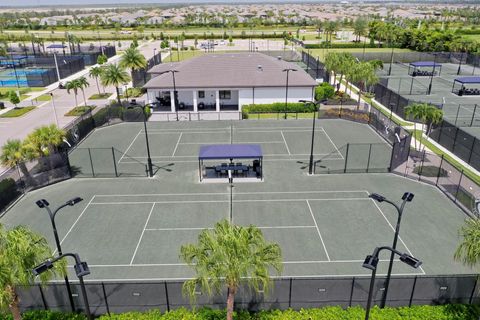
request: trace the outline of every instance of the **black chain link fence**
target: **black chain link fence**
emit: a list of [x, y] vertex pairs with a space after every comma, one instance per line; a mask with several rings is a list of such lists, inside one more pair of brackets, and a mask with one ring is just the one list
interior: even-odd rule
[[[276, 309], [284, 310], [290, 308], [296, 309], [335, 306], [343, 307], [360, 306], [365, 307], [368, 294], [370, 278], [366, 277], [310, 278], [297, 279], [293, 278], [277, 279], [273, 280], [273, 288], [267, 297], [262, 293], [256, 293], [244, 287], [239, 289], [235, 298], [235, 309], [254, 311]], [[163, 312], [183, 307], [190, 308], [191, 304], [188, 299], [182, 295], [182, 282], [175, 281], [155, 282], [94, 282], [85, 284], [92, 313], [96, 315], [157, 309]], [[477, 286], [478, 279], [477, 275], [421, 276], [393, 276], [390, 283], [386, 304], [390, 306], [435, 305], [451, 303], [473, 304], [479, 301], [480, 297]], [[22, 311], [36, 309], [46, 309], [62, 311], [69, 311], [68, 298], [64, 284], [51, 284], [44, 287], [38, 285], [20, 290], [20, 304]], [[226, 291], [219, 295], [209, 297], [199, 290], [196, 305], [199, 307], [226, 308]], [[376, 277], [373, 295], [373, 303], [378, 304], [382, 298], [385, 278]], [[71, 284], [77, 308], [83, 310], [79, 284]]]

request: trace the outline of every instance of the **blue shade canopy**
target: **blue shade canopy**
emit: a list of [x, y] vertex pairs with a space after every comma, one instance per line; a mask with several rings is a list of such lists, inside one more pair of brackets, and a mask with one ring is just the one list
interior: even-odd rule
[[459, 77], [461, 78], [456, 78], [455, 81], [464, 84], [475, 84], [480, 83], [480, 77]]
[[410, 63], [411, 66], [418, 67], [434, 67], [441, 66], [441, 64], [433, 61], [416, 61], [418, 62], [414, 62]]
[[260, 145], [254, 144], [220, 144], [218, 145], [204, 145], [200, 147], [199, 156], [199, 160], [214, 159], [243, 159], [262, 158], [263, 154]]
[[61, 49], [66, 48], [66, 46], [61, 44], [52, 44], [48, 46], [47, 45], [47, 49]]

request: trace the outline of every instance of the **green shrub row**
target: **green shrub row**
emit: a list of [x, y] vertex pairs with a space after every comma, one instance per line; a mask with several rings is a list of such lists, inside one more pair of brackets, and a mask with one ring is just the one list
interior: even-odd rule
[[335, 88], [327, 82], [323, 82], [315, 88], [315, 100], [317, 101], [325, 99], [328, 99], [332, 98], [335, 94]]
[[[304, 47], [306, 49], [313, 49], [332, 48], [363, 48], [365, 44], [361, 43], [335, 43], [321, 42], [323, 43], [309, 44], [305, 44]], [[376, 48], [375, 44], [366, 43], [365, 46], [367, 48]]]
[[276, 103], [262, 104], [258, 104], [244, 105], [242, 108], [243, 113], [267, 112], [273, 113], [284, 112], [312, 112], [315, 110], [315, 106], [311, 104], [307, 103], [288, 103], [286, 108], [285, 103], [281, 102]]
[[19, 194], [19, 192], [16, 186], [15, 181], [11, 178], [7, 178], [0, 181], [0, 211], [2, 210], [12, 202]]
[[[480, 314], [480, 307], [475, 305], [444, 305], [440, 306], [418, 306], [391, 308], [387, 307], [383, 309], [374, 306], [371, 311], [371, 319], [380, 320], [399, 320], [403, 319], [414, 320], [477, 320]], [[278, 310], [262, 311], [255, 313], [250, 313], [246, 311], [235, 312], [234, 319], [237, 320], [360, 320], [364, 318], [365, 312], [363, 308], [357, 306], [345, 309], [336, 306], [317, 309], [303, 309], [296, 311], [291, 309], [283, 311]], [[98, 320], [211, 320], [222, 320], [226, 318], [226, 314], [225, 310], [215, 310], [207, 308], [203, 308], [196, 311], [191, 311], [184, 308], [180, 308], [169, 312], [162, 313], [157, 310], [153, 310], [145, 312], [130, 312], [119, 314], [104, 315], [98, 318]], [[31, 311], [24, 313], [23, 320], [86, 320], [85, 316], [76, 314], [47, 311]], [[0, 316], [0, 320], [9, 320], [13, 319], [10, 315], [4, 316]]]

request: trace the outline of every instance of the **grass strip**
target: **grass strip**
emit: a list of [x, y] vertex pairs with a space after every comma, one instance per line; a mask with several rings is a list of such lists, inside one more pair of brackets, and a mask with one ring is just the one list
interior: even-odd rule
[[94, 94], [88, 98], [90, 99], [88, 100], [96, 100], [107, 99], [110, 95], [111, 97], [111, 93], [103, 93], [99, 94]]
[[16, 108], [12, 109], [1, 115], [0, 114], [0, 118], [9, 118], [20, 117], [36, 108], [35, 106], [26, 106], [28, 107]]
[[97, 106], [79, 106], [69, 110], [66, 114], [65, 112], [65, 116], [80, 116], [94, 109]]

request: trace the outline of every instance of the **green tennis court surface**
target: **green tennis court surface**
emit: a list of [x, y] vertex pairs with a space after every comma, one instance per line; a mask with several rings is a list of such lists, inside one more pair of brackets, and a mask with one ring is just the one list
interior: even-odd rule
[[[0, 220], [5, 225], [27, 224], [43, 234], [54, 244], [50, 223], [46, 212], [37, 208], [34, 201], [45, 197], [53, 208], [74, 196], [81, 196], [84, 201], [59, 213], [56, 221], [64, 252], [76, 252], [89, 263], [92, 272], [88, 280], [122, 280], [183, 279], [193, 276], [190, 269], [178, 258], [181, 244], [195, 241], [201, 229], [213, 227], [214, 223], [231, 215], [235, 223], [242, 225], [254, 224], [261, 228], [267, 239], [279, 243], [283, 251], [284, 277], [338, 276], [369, 275], [369, 270], [362, 268], [363, 259], [378, 245], [391, 245], [397, 213], [387, 204], [379, 204], [368, 198], [368, 193], [377, 192], [398, 200], [405, 191], [414, 192], [415, 198], [405, 211], [398, 249], [420, 258], [424, 263], [421, 269], [411, 269], [400, 263], [395, 264], [393, 273], [397, 275], [416, 274], [448, 274], [469, 273], [473, 271], [453, 261], [453, 253], [458, 243], [457, 231], [466, 216], [436, 188], [389, 174], [331, 174], [307, 176], [305, 165], [309, 149], [309, 134], [304, 132], [311, 121], [293, 121], [244, 121], [240, 122], [152, 123], [147, 129], [160, 134], [150, 136], [152, 152], [159, 166], [166, 162], [169, 166], [158, 170], [155, 177], [83, 178], [73, 179], [29, 193]], [[202, 184], [198, 182], [197, 146], [204, 142], [229, 143], [233, 132], [232, 142], [256, 142], [261, 144], [267, 157], [264, 166], [264, 183], [234, 183], [232, 204], [230, 202], [230, 186], [219, 183]], [[347, 142], [378, 143], [383, 141], [367, 126], [341, 120], [319, 120], [315, 154], [333, 154]], [[143, 161], [144, 151], [142, 124], [124, 124], [98, 130], [83, 142], [79, 148], [114, 146], [129, 156], [117, 162]], [[379, 274], [385, 274], [389, 255], [381, 255]], [[283, 141], [282, 149], [271, 141]]]

